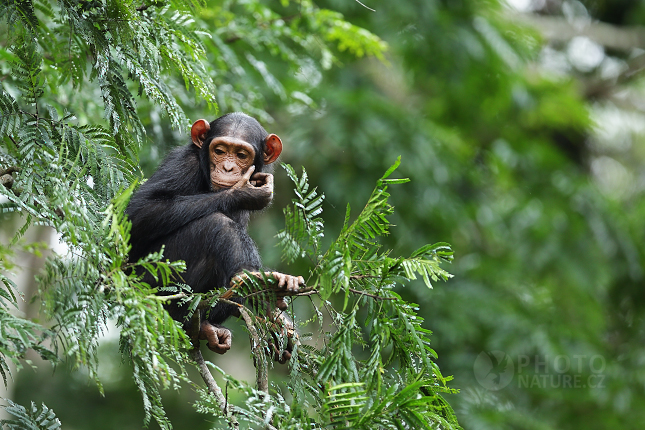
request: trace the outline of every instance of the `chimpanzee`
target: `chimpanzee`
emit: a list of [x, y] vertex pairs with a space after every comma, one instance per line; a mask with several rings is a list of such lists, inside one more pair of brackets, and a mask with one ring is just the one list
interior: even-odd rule
[[[274, 163], [282, 151], [282, 142], [277, 135], [268, 133], [254, 118], [242, 113], [230, 113], [209, 123], [205, 119], [196, 120], [191, 129], [192, 143], [174, 150], [169, 154], [149, 180], [141, 185], [130, 201], [126, 213], [132, 223], [130, 260], [135, 261], [164, 247], [164, 256], [171, 260], [185, 260], [187, 269], [182, 275], [183, 281], [197, 293], [203, 293], [219, 287], [228, 287], [234, 277], [246, 271], [257, 272], [262, 267], [257, 247], [246, 232], [250, 211], [258, 211], [268, 206], [273, 199], [273, 175], [262, 171], [266, 164]], [[231, 346], [231, 332], [220, 324], [231, 315], [239, 314], [238, 307], [232, 304], [218, 303], [203, 318], [198, 337], [208, 340], [208, 348], [223, 355]], [[304, 282], [304, 278], [273, 272], [266, 272], [265, 276], [275, 278], [279, 287], [295, 293]], [[167, 308], [172, 317], [184, 323], [185, 328], [189, 331], [185, 307], [170, 304]], [[154, 286], [160, 285], [148, 273], [143, 280]], [[279, 299], [279, 306], [285, 303]]]

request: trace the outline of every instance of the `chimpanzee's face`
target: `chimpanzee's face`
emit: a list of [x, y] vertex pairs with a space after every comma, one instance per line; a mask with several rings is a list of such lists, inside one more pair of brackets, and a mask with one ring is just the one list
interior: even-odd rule
[[[209, 175], [212, 190], [232, 187], [239, 183], [239, 187], [247, 184], [240, 182], [251, 166], [255, 164], [257, 169], [256, 173], [260, 172], [263, 165], [273, 163], [279, 156], [283, 147], [280, 138], [274, 134], [268, 134], [255, 119], [240, 113], [236, 113], [223, 116], [210, 123], [203, 119], [197, 120], [191, 128], [191, 138], [194, 144], [204, 152], [201, 153], [207, 155], [208, 171], [204, 173]], [[252, 178], [253, 170], [246, 175], [245, 182]]]
[[255, 149], [251, 144], [235, 137], [222, 136], [212, 139], [209, 145], [210, 179], [213, 190], [230, 187], [236, 184], [253, 164], [255, 157]]

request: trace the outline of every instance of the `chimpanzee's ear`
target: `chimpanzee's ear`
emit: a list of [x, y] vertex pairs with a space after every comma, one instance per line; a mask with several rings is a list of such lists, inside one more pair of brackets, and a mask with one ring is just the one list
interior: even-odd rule
[[204, 119], [199, 119], [192, 125], [191, 132], [191, 137], [192, 141], [197, 147], [201, 148], [207, 133], [210, 131], [210, 126], [209, 122]]
[[282, 151], [283, 146], [281, 140], [278, 136], [274, 134], [270, 134], [266, 139], [265, 149], [264, 154], [264, 164], [269, 164], [274, 162], [278, 158]]

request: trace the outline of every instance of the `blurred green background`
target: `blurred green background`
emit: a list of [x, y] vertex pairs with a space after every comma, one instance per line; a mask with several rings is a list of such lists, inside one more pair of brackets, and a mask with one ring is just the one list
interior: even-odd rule
[[[378, 177], [401, 155], [402, 164], [397, 174], [413, 181], [392, 189], [393, 227], [388, 245], [404, 256], [426, 243], [449, 241], [457, 258], [447, 269], [456, 276], [430, 290], [420, 284], [401, 293], [420, 306], [444, 375], [454, 375], [452, 386], [462, 392], [448, 396], [464, 429], [641, 429], [645, 420], [645, 199], [645, 79], [645, 0], [566, 1], [554, 0], [373, 0], [365, 3], [374, 12], [351, 0], [327, 0], [315, 4], [342, 13], [347, 20], [378, 35], [389, 45], [383, 60], [341, 54], [333, 68], [303, 61], [295, 71], [283, 60], [238, 40], [230, 48], [241, 55], [253, 49], [278, 79], [279, 87], [266, 86], [266, 76], [242, 63], [247, 73], [219, 76], [218, 86], [241, 86], [265, 112], [260, 118], [268, 131], [280, 135], [286, 147], [280, 160], [305, 170], [326, 197], [323, 216], [330, 232], [340, 230], [347, 202], [356, 210], [364, 205]], [[19, 372], [12, 396], [17, 402], [42, 401], [55, 410], [66, 429], [141, 428], [143, 414], [140, 397], [118, 356], [116, 340], [108, 334], [102, 348], [101, 368], [105, 397], [80, 373], [67, 373], [65, 369]], [[293, 196], [283, 169], [276, 169], [276, 197], [273, 206], [251, 221], [251, 232], [268, 267], [296, 274], [306, 266], [282, 266], [274, 235], [283, 225], [282, 209]], [[171, 130], [162, 116], [140, 100], [150, 138], [140, 153], [143, 172], [149, 176], [170, 148], [187, 142], [188, 135]], [[192, 391], [166, 393], [165, 402], [175, 428], [209, 428], [209, 423], [191, 408]], [[233, 320], [235, 350], [212, 360], [238, 378], [254, 378], [245, 333]], [[221, 96], [219, 113], [186, 99], [183, 104], [190, 119], [212, 118], [233, 108]], [[293, 103], [294, 91], [306, 88], [307, 103]], [[4, 217], [0, 230], [11, 231], [10, 219]], [[213, 12], [222, 2], [213, 1]]]

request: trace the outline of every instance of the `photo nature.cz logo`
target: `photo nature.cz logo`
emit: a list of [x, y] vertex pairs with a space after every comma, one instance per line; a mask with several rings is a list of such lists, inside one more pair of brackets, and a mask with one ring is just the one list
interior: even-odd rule
[[502, 389], [510, 384], [515, 379], [519, 388], [576, 388], [580, 389], [593, 388], [604, 388], [605, 371], [606, 361], [602, 355], [558, 355], [552, 358], [536, 355], [532, 357], [527, 355], [518, 356], [515, 361], [503, 351], [481, 351], [474, 361], [473, 369], [476, 380], [485, 389], [495, 391]]
[[505, 387], [510, 383], [513, 378], [514, 372], [514, 364], [510, 357], [505, 353], [501, 351], [492, 351], [490, 352], [481, 352], [477, 357], [474, 363], [474, 372], [476, 379], [481, 386], [492, 391], [496, 391]]

